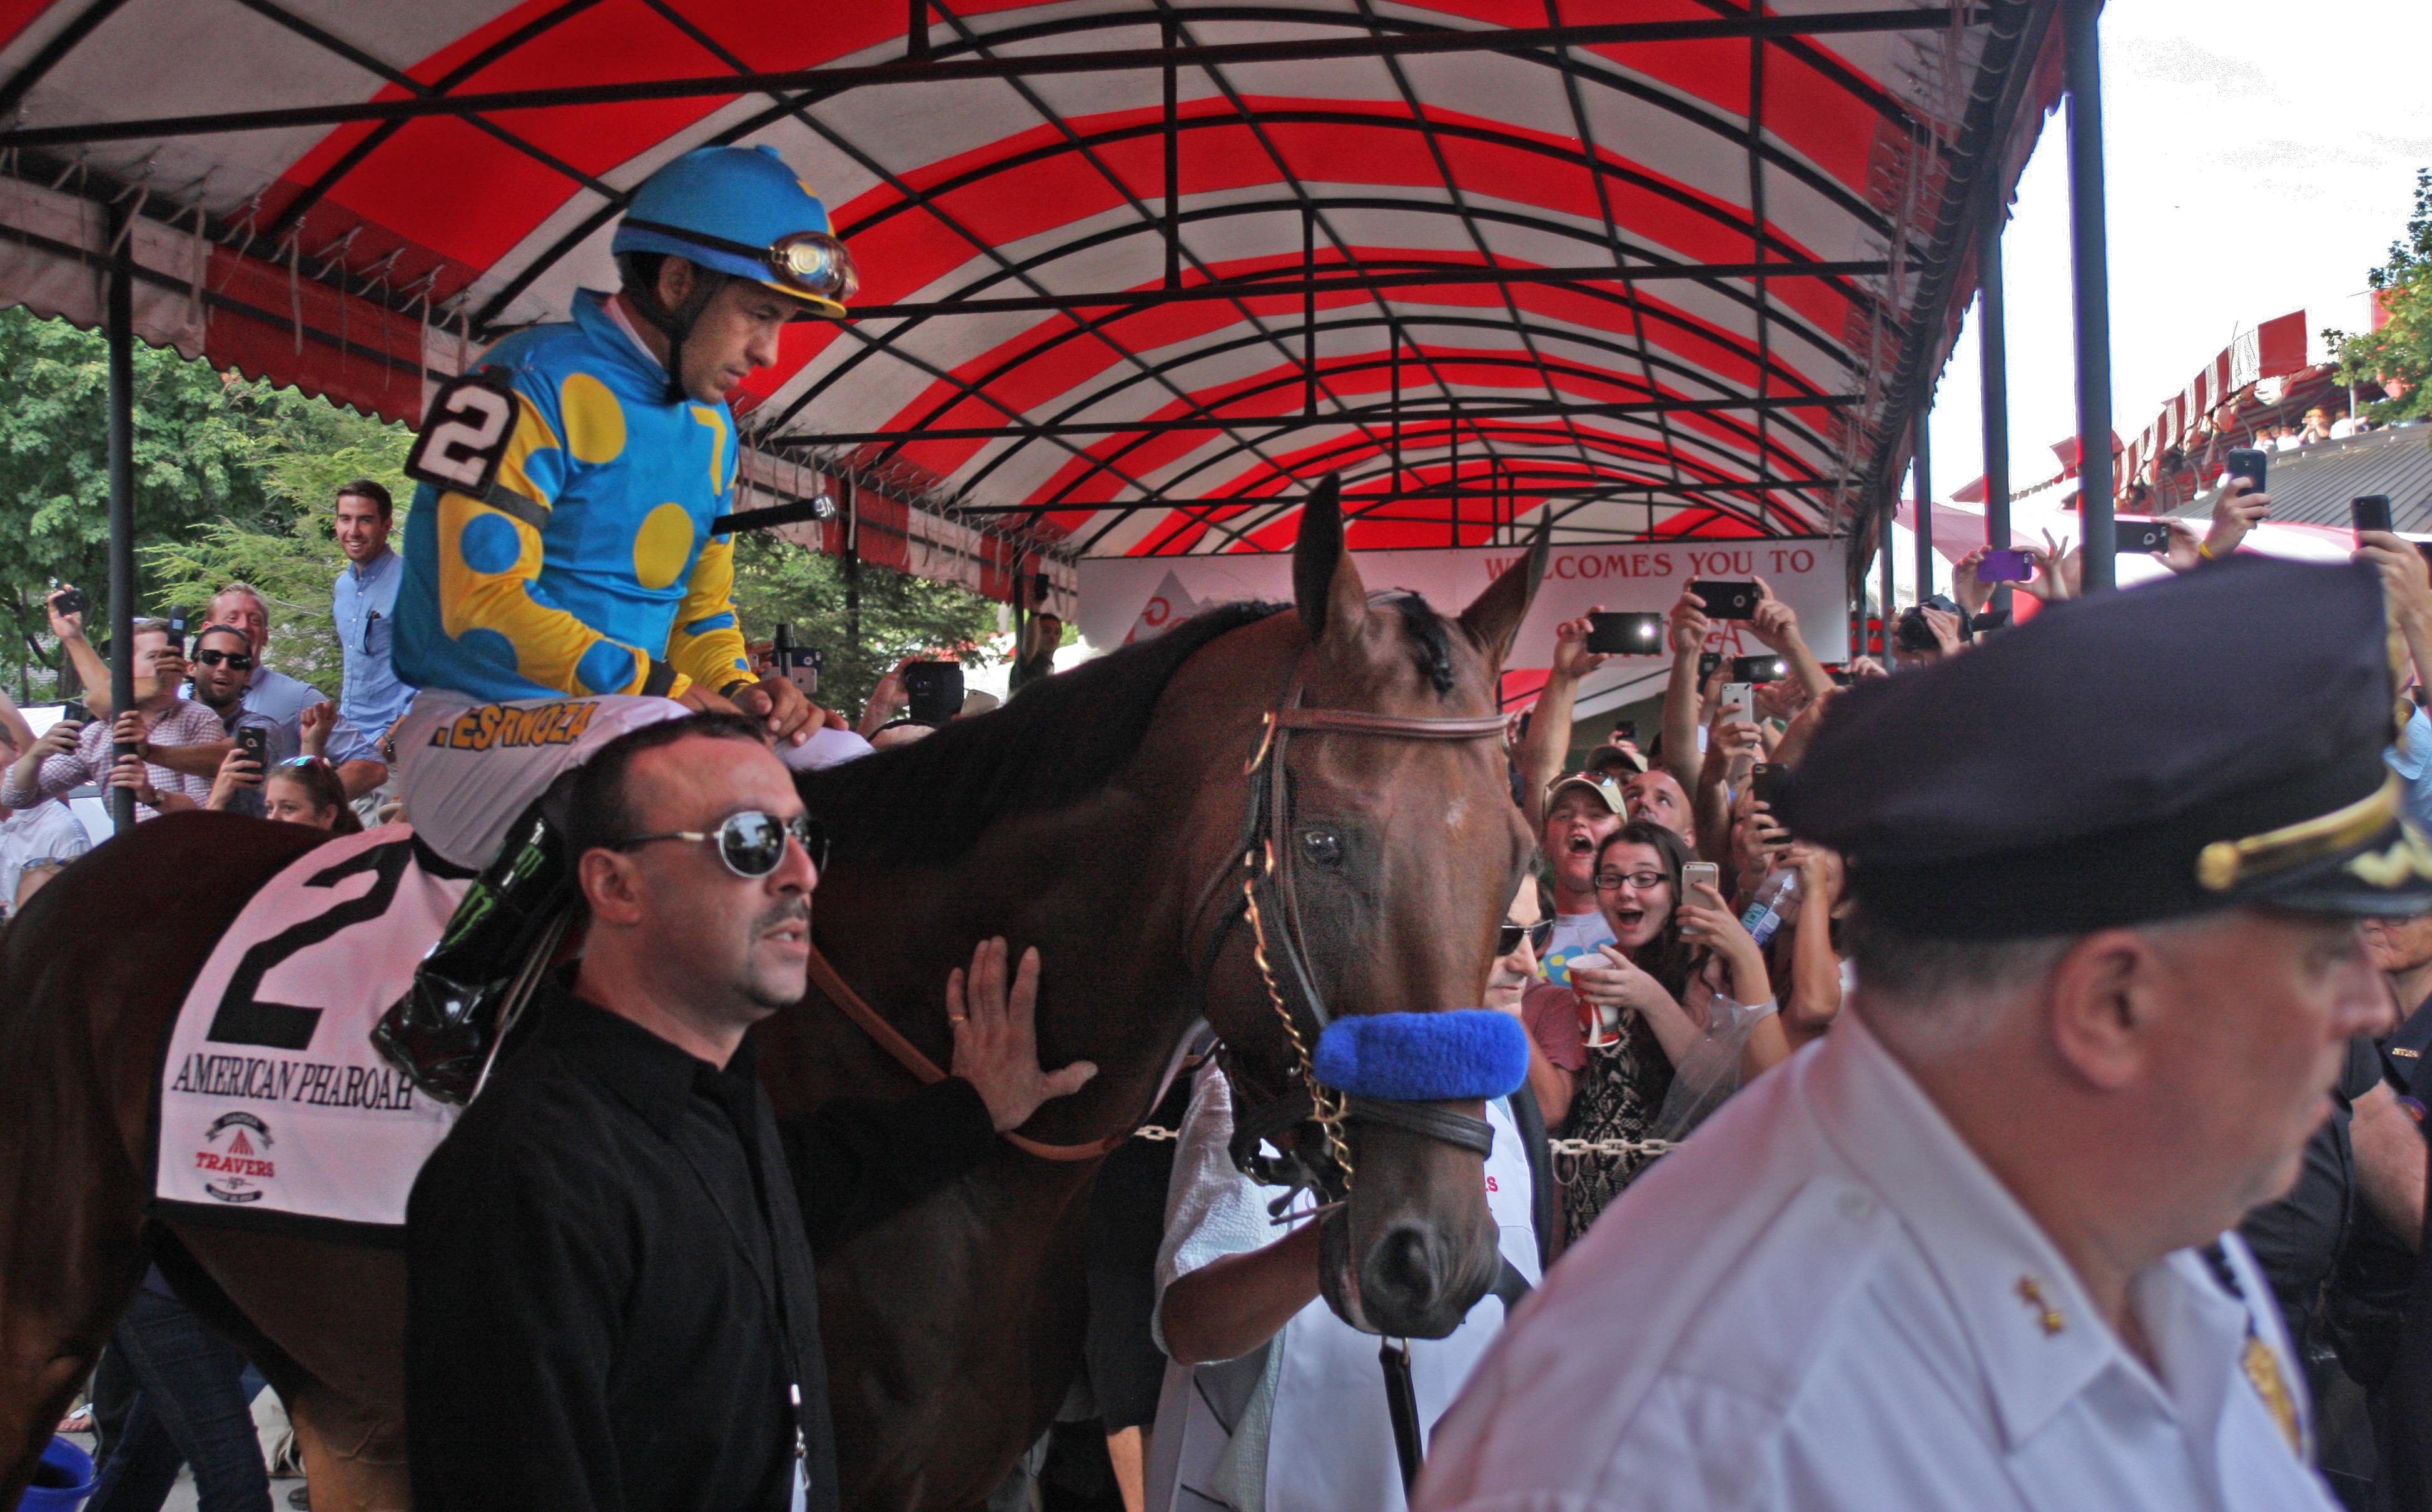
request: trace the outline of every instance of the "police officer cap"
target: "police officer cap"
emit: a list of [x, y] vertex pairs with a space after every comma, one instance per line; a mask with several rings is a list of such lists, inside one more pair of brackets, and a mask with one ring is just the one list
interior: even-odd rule
[[1858, 906], [1916, 937], [1992, 939], [2080, 932], [2250, 904], [2356, 915], [2405, 915], [2432, 909], [2432, 845], [2400, 818], [2400, 787], [2383, 754], [2395, 738], [2391, 645], [2377, 570], [2367, 564], [2319, 565], [2246, 556], [2162, 582], [2060, 604], [1933, 667], [1864, 682], [1837, 697], [1773, 807], [1793, 832], [1844, 852]]

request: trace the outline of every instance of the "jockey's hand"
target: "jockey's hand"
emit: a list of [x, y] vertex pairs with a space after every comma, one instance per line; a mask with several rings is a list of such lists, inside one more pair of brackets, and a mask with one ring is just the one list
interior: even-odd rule
[[749, 716], [762, 719], [772, 741], [782, 745], [799, 746], [826, 722], [824, 711], [809, 701], [787, 677], [770, 677], [735, 690], [732, 700], [738, 710]]
[[687, 687], [685, 691], [677, 697], [677, 701], [695, 713], [716, 713], [741, 714], [735, 704], [720, 695], [697, 682]]
[[1035, 1027], [1039, 954], [1035, 948], [1025, 950], [1008, 991], [1005, 941], [1000, 937], [982, 941], [975, 949], [969, 974], [957, 966], [949, 976], [945, 1001], [954, 1042], [951, 1073], [971, 1083], [982, 1098], [1000, 1134], [1024, 1123], [1042, 1102], [1074, 1093], [1097, 1073], [1094, 1064], [1079, 1060], [1050, 1073], [1039, 1065]]

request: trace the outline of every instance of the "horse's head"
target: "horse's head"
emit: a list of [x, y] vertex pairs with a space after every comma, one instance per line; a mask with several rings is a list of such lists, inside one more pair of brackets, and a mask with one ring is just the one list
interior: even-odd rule
[[[1213, 968], [1208, 1012], [1227, 1044], [1242, 1130], [1258, 1133], [1260, 1106], [1292, 1107], [1322, 1018], [1477, 1009], [1482, 1001], [1497, 928], [1534, 844], [1511, 798], [1496, 692], [1501, 664], [1544, 567], [1544, 538], [1456, 619], [1444, 618], [1415, 595], [1371, 597], [1343, 545], [1339, 507], [1331, 479], [1306, 504], [1294, 562], [1296, 613], [1262, 625], [1291, 666], [1282, 682], [1243, 691], [1264, 710], [1296, 710], [1259, 736], [1242, 813], [1219, 815], [1261, 861], [1222, 874], [1233, 920], [1202, 942], [1225, 946]], [[1393, 1336], [1439, 1337], [1450, 1333], [1495, 1280], [1500, 1264], [1477, 1148], [1442, 1131], [1474, 1125], [1484, 1106], [1477, 1099], [1395, 1105], [1340, 1119], [1279, 1134], [1314, 1167], [1348, 1162], [1347, 1201], [1324, 1220], [1322, 1287], [1330, 1306], [1353, 1326]], [[1457, 1117], [1427, 1133], [1428, 1108]], [[1332, 1112], [1343, 1107], [1329, 1088], [1317, 1100]]]

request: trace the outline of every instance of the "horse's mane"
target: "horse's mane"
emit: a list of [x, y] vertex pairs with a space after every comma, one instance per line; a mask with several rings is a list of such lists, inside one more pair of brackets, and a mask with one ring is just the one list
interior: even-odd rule
[[1212, 608], [1146, 642], [1127, 646], [1022, 689], [1021, 696], [990, 713], [954, 721], [916, 742], [797, 778], [802, 800], [827, 826], [836, 856], [885, 865], [937, 864], [968, 851], [989, 823], [1010, 814], [1052, 809], [1076, 801], [1103, 786], [1140, 746], [1164, 687], [1183, 663], [1215, 638], [1280, 611], [1274, 603], [1234, 603]]

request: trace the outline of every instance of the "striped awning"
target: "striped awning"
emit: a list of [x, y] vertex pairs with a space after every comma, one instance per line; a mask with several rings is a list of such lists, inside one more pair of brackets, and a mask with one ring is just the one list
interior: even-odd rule
[[417, 418], [426, 384], [511, 328], [564, 316], [576, 288], [609, 285], [608, 233], [631, 189], [662, 162], [705, 143], [770, 143], [826, 198], [865, 275], [854, 318], [791, 328], [781, 362], [736, 396], [768, 504], [844, 480], [962, 529], [998, 568], [1045, 558], [1280, 548], [1309, 479], [1343, 473], [1359, 548], [1492, 544], [1551, 517], [1559, 540], [1840, 533], [1861, 523], [1905, 466], [1907, 422], [1957, 330], [1974, 227], [2000, 213], [2059, 83], [2053, 0], [1963, 6], [1660, 0], [942, 3], [773, 6], [743, 0], [58, 0], [0, 8], [0, 297], [89, 324], [101, 318], [99, 265], [123, 235], [139, 268], [135, 317], [144, 337], [400, 419]]

